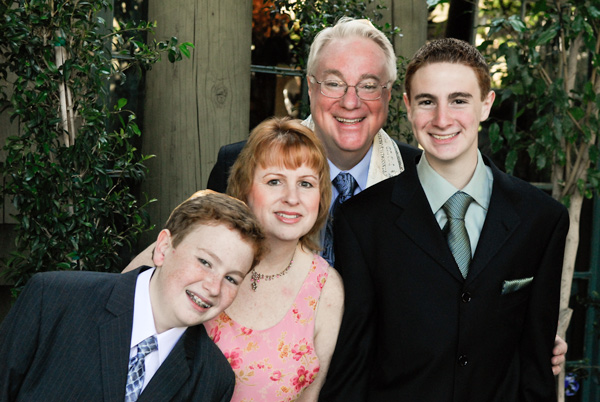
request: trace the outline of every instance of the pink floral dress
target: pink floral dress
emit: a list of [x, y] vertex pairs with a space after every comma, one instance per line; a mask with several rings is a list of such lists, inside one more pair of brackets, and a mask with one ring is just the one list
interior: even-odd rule
[[231, 402], [268, 401], [293, 401], [300, 395], [301, 391], [313, 382], [319, 370], [320, 365], [314, 349], [314, 335], [315, 313], [322, 289], [327, 279], [328, 263], [319, 256], [315, 255], [308, 275], [293, 303], [291, 308], [279, 323], [267, 330], [255, 330], [241, 326], [233, 320], [224, 312], [214, 319], [204, 323], [208, 333], [229, 361], [236, 375], [236, 384]]

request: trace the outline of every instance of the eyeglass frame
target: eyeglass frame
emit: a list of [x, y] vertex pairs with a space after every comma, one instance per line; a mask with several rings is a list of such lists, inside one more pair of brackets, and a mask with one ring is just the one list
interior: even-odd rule
[[[328, 80], [318, 81], [314, 75], [309, 75], [310, 78], [314, 79], [314, 83], [316, 82], [320, 87], [320, 92], [322, 95], [331, 99], [341, 99], [347, 94], [349, 87], [354, 87], [358, 98], [364, 101], [373, 101], [381, 99], [383, 95], [383, 91], [377, 98], [373, 99], [363, 99], [359, 94], [357, 87], [361, 82], [366, 81], [361, 79], [357, 84], [353, 85], [349, 85], [344, 81], [341, 80], [337, 82], [345, 83], [346, 87], [343, 95], [336, 97], [330, 96], [323, 93], [322, 87], [322, 83], [329, 81], [335, 81], [333, 80]], [[389, 91], [388, 85], [390, 84], [390, 80], [384, 84], [379, 86], [383, 89], [388, 89]]]

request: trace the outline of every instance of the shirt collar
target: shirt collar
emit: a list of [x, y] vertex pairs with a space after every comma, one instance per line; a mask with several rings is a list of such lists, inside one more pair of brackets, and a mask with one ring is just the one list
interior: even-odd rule
[[483, 160], [481, 153], [478, 150], [478, 160], [476, 169], [472, 178], [468, 184], [461, 190], [468, 194], [479, 204], [479, 205], [487, 211], [491, 196], [491, 173], [488, 177], [488, 169]]
[[139, 343], [150, 336], [156, 335], [158, 344], [159, 364], [163, 362], [187, 328], [188, 327], [175, 327], [158, 335], [155, 327], [149, 288], [150, 280], [156, 268], [150, 268], [139, 274], [137, 279], [135, 291], [134, 302], [133, 324], [130, 348], [134, 347]]
[[[424, 154], [420, 159], [417, 165], [417, 169], [419, 180], [434, 213], [438, 211], [451, 196], [459, 190], [456, 188], [435, 171], [428, 162]], [[462, 191], [468, 194], [483, 208], [487, 210], [490, 200], [491, 188], [489, 185], [489, 179], [483, 159], [478, 149], [478, 158], [476, 168], [472, 178]]]
[[[365, 155], [358, 164], [349, 170], [345, 171], [349, 173], [353, 176], [357, 183], [357, 188], [355, 193], [362, 191], [366, 188], [367, 184], [369, 168], [373, 147], [372, 145]], [[338, 174], [343, 171], [336, 166], [328, 159], [330, 170], [330, 178], [332, 182]]]

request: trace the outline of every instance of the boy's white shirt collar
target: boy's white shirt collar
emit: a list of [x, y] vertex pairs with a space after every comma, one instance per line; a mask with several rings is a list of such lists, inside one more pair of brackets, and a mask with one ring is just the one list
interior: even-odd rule
[[158, 352], [157, 369], [168, 356], [179, 339], [188, 327], [175, 327], [158, 335], [155, 327], [149, 290], [150, 280], [156, 268], [151, 268], [139, 274], [137, 279], [134, 300], [134, 306], [133, 321], [131, 343], [130, 347], [135, 355], [135, 346], [149, 336], [156, 335], [158, 344]]

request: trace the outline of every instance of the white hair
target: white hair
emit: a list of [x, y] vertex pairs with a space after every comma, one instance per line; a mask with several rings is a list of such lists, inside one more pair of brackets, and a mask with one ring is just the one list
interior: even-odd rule
[[392, 83], [396, 81], [397, 77], [397, 71], [396, 56], [393, 47], [388, 38], [367, 19], [356, 19], [349, 17], [342, 17], [334, 26], [325, 28], [317, 34], [311, 46], [307, 64], [307, 75], [315, 75], [322, 49], [330, 42], [337, 39], [343, 39], [353, 37], [360, 37], [370, 39], [376, 43], [382, 50], [385, 56], [385, 65], [388, 75], [387, 80]]

